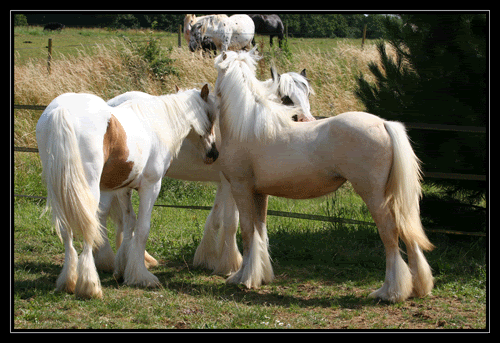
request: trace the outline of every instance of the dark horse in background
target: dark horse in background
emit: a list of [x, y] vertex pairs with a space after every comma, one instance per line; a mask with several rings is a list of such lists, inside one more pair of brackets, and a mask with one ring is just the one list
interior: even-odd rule
[[[249, 14], [249, 17], [253, 20], [255, 27], [255, 33], [263, 35], [270, 35], [270, 46], [273, 46], [273, 37], [277, 36], [279, 40], [279, 47], [282, 48], [282, 40], [284, 36], [284, 26], [279, 16], [275, 14], [268, 15], [254, 14]], [[255, 37], [252, 42], [255, 47]]]

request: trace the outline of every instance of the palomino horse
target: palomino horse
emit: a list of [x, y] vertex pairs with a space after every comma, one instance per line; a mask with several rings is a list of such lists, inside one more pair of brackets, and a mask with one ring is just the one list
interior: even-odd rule
[[[253, 288], [272, 281], [274, 276], [268, 251], [268, 238], [266, 228], [266, 219], [268, 195], [297, 199], [315, 198], [331, 193], [348, 180], [367, 205], [377, 226], [386, 251], [386, 275], [384, 285], [370, 296], [393, 302], [402, 301], [411, 296], [424, 296], [431, 292], [433, 279], [430, 268], [421, 250], [431, 250], [433, 246], [424, 233], [419, 216], [419, 198], [421, 194], [419, 161], [412, 149], [403, 125], [396, 122], [385, 121], [377, 116], [361, 112], [344, 113], [331, 118], [304, 123], [289, 122], [290, 108], [267, 100], [264, 89], [255, 77], [256, 62], [253, 55], [245, 52], [238, 53], [229, 51], [218, 56], [215, 61], [218, 73], [215, 91], [219, 104], [219, 122], [222, 139], [219, 162], [223, 175], [230, 184], [231, 192], [239, 210], [243, 245], [243, 260], [241, 268], [229, 277], [227, 282], [244, 284], [247, 288]], [[398, 242], [400, 236], [407, 247], [409, 267], [401, 257]]]
[[[190, 181], [209, 181], [219, 183], [214, 204], [205, 224], [204, 235], [196, 251], [194, 259], [194, 265], [213, 269], [216, 274], [226, 275], [239, 269], [241, 264], [242, 258], [236, 243], [236, 235], [238, 224], [238, 212], [230, 191], [230, 187], [225, 179], [220, 177], [217, 162], [207, 165], [199, 161], [197, 149], [189, 140], [184, 140], [178, 155], [172, 162], [165, 176]], [[272, 68], [272, 78], [262, 83], [269, 98], [274, 101], [284, 101], [288, 104], [300, 107], [299, 120], [304, 121], [315, 120], [310, 113], [309, 95], [314, 93], [305, 76], [305, 68], [300, 74], [291, 72], [280, 75]], [[104, 235], [104, 243], [99, 250], [95, 251], [96, 265], [99, 270], [113, 271], [114, 255], [106, 235]], [[117, 106], [126, 101], [139, 98], [148, 99], [154, 97], [146, 93], [131, 91], [117, 96], [106, 103], [111, 106]], [[123, 216], [117, 201], [115, 201], [110, 214], [117, 227], [116, 246], [120, 246], [122, 239]], [[146, 264], [148, 267], [157, 265], [156, 260], [146, 252]], [[220, 133], [216, 122], [216, 146], [220, 145]]]
[[[65, 259], [63, 269], [56, 283], [57, 289], [75, 293], [80, 298], [102, 297], [100, 282], [94, 263], [92, 248], [103, 243], [101, 228], [105, 223], [113, 198], [117, 197], [123, 212], [129, 216], [124, 219], [125, 238], [117, 254], [115, 274], [123, 277], [126, 284], [144, 286], [156, 286], [160, 281], [146, 269], [144, 260], [145, 246], [149, 232], [152, 207], [158, 195], [162, 179], [180, 148], [182, 142], [187, 136], [203, 153], [198, 157], [206, 163], [212, 163], [218, 158], [213, 127], [216, 117], [214, 102], [208, 96], [208, 88], [206, 84], [202, 91], [191, 90], [146, 101], [142, 100], [129, 101], [118, 107], [110, 107], [96, 95], [67, 93], [55, 98], [42, 114], [36, 129], [37, 140], [48, 192], [48, 202], [52, 208], [54, 224], [65, 245]], [[137, 222], [130, 215], [131, 205], [129, 201], [132, 188], [138, 190], [140, 201]], [[72, 243], [73, 234], [81, 235], [85, 243], [79, 259]]]
[[190, 35], [189, 47], [191, 51], [195, 51], [201, 47], [205, 38], [210, 38], [215, 44], [219, 51], [225, 51], [229, 49], [234, 50], [238, 50], [245, 49], [250, 50], [255, 28], [252, 19], [246, 15], [235, 15], [228, 17], [225, 15], [207, 15], [209, 16], [200, 17], [195, 24], [191, 26]]

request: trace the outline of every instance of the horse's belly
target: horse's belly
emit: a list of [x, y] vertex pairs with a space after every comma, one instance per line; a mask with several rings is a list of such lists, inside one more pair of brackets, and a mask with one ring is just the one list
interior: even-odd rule
[[295, 199], [309, 199], [323, 196], [333, 192], [339, 188], [346, 180], [339, 175], [331, 177], [329, 176], [306, 177], [296, 176], [298, 177], [269, 180], [258, 181], [254, 188], [256, 192], [281, 197]]

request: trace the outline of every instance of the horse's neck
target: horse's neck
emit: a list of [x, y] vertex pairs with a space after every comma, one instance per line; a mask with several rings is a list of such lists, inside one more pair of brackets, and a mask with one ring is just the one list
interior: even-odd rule
[[[164, 96], [160, 96], [155, 99], [158, 103], [154, 106], [161, 106], [161, 110], [153, 116], [147, 116], [151, 129], [157, 136], [159, 144], [170, 149], [175, 155], [180, 147], [181, 143], [191, 130], [193, 118], [189, 118], [183, 108], [178, 106], [174, 101], [170, 101]], [[174, 98], [177, 95], [173, 95]]]

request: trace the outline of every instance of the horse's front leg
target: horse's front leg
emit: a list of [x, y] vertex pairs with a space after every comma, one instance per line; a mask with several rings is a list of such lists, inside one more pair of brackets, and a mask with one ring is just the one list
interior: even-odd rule
[[161, 178], [158, 182], [151, 184], [144, 183], [138, 190], [140, 202], [136, 227], [128, 248], [126, 265], [124, 273], [124, 283], [130, 285], [134, 285], [142, 287], [155, 287], [160, 284], [158, 278], [148, 271], [145, 265], [145, 249], [150, 228], [150, 224], [152, 209], [160, 190], [161, 184]]
[[256, 194], [252, 192], [251, 187], [247, 187], [243, 184], [231, 184], [232, 193], [240, 214], [240, 224], [243, 242], [243, 260], [241, 268], [227, 279], [227, 283], [243, 284], [248, 288], [258, 288], [261, 284], [272, 282], [274, 275], [268, 251], [268, 241], [266, 225], [266, 217], [268, 196], [263, 194]]
[[228, 50], [229, 48], [232, 37], [232, 33], [231, 33], [226, 30], [226, 31], [223, 32], [223, 34], [221, 48], [221, 53]]

